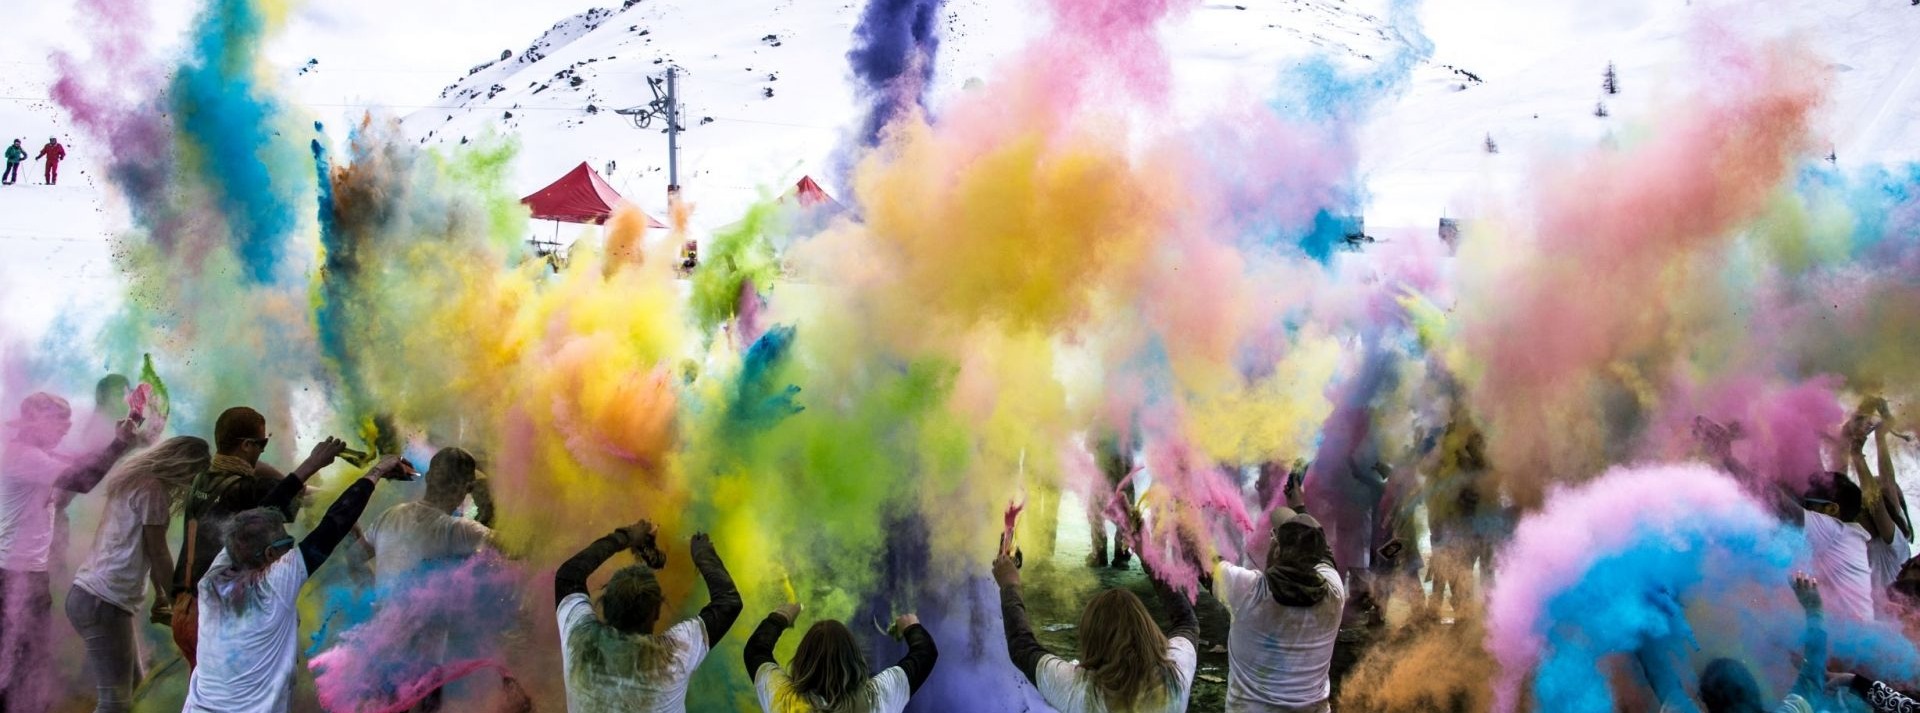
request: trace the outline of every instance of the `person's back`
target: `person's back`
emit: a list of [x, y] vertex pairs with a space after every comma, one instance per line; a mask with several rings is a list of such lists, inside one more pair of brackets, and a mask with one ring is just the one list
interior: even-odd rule
[[685, 711], [687, 688], [693, 673], [708, 653], [707, 632], [700, 618], [689, 618], [658, 634], [628, 634], [606, 624], [594, 615], [592, 603], [583, 597], [563, 603], [559, 611], [564, 672], [570, 712], [574, 713], [628, 711]]
[[223, 576], [233, 565], [230, 557], [223, 549], [200, 584], [198, 663], [191, 680], [185, 711], [218, 711], [226, 713], [287, 711], [289, 705], [298, 635], [297, 597], [309, 574], [297, 551], [288, 551], [271, 564], [243, 597], [232, 589], [250, 585], [242, 580]]
[[454, 516], [422, 502], [407, 502], [389, 508], [366, 529], [366, 537], [374, 550], [374, 569], [377, 580], [384, 585], [412, 573], [430, 562], [461, 560], [478, 552], [486, 545], [490, 531], [477, 521]]
[[914, 615], [904, 615], [895, 620], [895, 629], [908, 646], [908, 653], [894, 665], [872, 675], [849, 629], [839, 620], [821, 620], [809, 629], [785, 668], [774, 659], [773, 650], [783, 632], [792, 626], [801, 607], [792, 602], [769, 614], [750, 638], [742, 653], [762, 711], [766, 713], [900, 713], [930, 674], [939, 654], [931, 635]]
[[1312, 570], [1325, 584], [1328, 595], [1310, 606], [1287, 606], [1276, 601], [1266, 573], [1222, 562], [1215, 570], [1215, 594], [1233, 616], [1228, 638], [1229, 670], [1226, 711], [1324, 711], [1330, 691], [1330, 663], [1347, 594], [1337, 571], [1323, 563]]

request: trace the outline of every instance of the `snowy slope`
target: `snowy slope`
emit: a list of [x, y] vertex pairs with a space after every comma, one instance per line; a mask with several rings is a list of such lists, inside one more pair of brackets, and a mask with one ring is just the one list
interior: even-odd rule
[[[806, 173], [840, 193], [830, 158], [861, 114], [844, 60], [862, 3], [850, 0], [549, 0], [533, 3], [490, 0], [336, 0], [302, 5], [268, 50], [282, 89], [336, 132], [365, 109], [405, 115], [408, 132], [427, 143], [452, 144], [490, 132], [513, 135], [524, 147], [515, 180], [529, 193], [580, 161], [618, 164], [609, 181], [652, 213], [664, 213], [665, 137], [610, 112], [652, 99], [645, 80], [671, 62], [684, 68], [683, 183], [696, 208], [695, 233], [729, 222], [765, 188], [778, 192]], [[1473, 190], [1517, 185], [1532, 159], [1625, 136], [1672, 109], [1703, 22], [1717, 22], [1736, 35], [1802, 37], [1833, 64], [1836, 82], [1821, 124], [1842, 165], [1920, 159], [1920, 42], [1920, 9], [1898, 0], [1763, 0], [1752, 2], [1661, 0], [1543, 0], [1427, 0], [1420, 20], [1438, 48], [1431, 63], [1417, 69], [1405, 95], [1385, 105], [1360, 137], [1362, 169], [1372, 195], [1368, 226], [1431, 228], [1437, 215], [1462, 213]], [[1281, 67], [1309, 52], [1327, 52], [1359, 64], [1384, 55], [1384, 0], [1201, 0], [1162, 32], [1172, 55], [1176, 95], [1166, 110], [1178, 119], [1205, 115], [1232, 97], [1269, 95]], [[0, 242], [9, 257], [0, 267], [0, 324], [38, 335], [61, 305], [106, 306], [116, 292], [107, 237], [127, 224], [120, 202], [96, 180], [97, 148], [75, 135], [64, 187], [0, 189]], [[0, 132], [35, 144], [72, 131], [47, 97], [49, 51], [80, 46], [86, 23], [73, 3], [26, 3], [8, 18], [41, 31], [0, 46]], [[986, 78], [1043, 27], [1036, 0], [947, 0], [933, 108], [973, 79]], [[156, 0], [148, 5], [156, 48], [178, 47], [197, 1]], [[1623, 94], [1607, 99], [1611, 117], [1592, 116], [1607, 62], [1617, 65]], [[1481, 149], [1489, 135], [1502, 147], [1495, 156]], [[600, 3], [609, 5], [598, 13], [569, 15]]]
[[[613, 185], [655, 215], [664, 210], [666, 143], [658, 121], [647, 131], [608, 110], [650, 102], [649, 76], [659, 76], [670, 63], [683, 68], [680, 87], [684, 107], [681, 182], [696, 207], [695, 226], [704, 229], [731, 221], [765, 189], [779, 193], [802, 175], [812, 175], [837, 194], [842, 188], [830, 157], [862, 115], [845, 61], [860, 10], [859, 3], [786, 0], [644, 0], [567, 17], [506, 59], [494, 58], [442, 90], [437, 106], [408, 115], [405, 128], [426, 143], [456, 144], [492, 132], [516, 136], [523, 148], [517, 179], [529, 192], [583, 160], [600, 169], [614, 161]], [[1201, 3], [1164, 33], [1175, 60], [1176, 116], [1196, 117], [1245, 90], [1269, 92], [1277, 66], [1312, 52], [1329, 52], [1362, 63], [1390, 53], [1394, 42], [1378, 15], [1341, 0], [1291, 0], [1253, 4]], [[1043, 22], [1025, 0], [954, 0], [948, 3], [931, 102], [937, 114], [941, 99], [958, 92], [969, 80], [989, 78], [996, 64], [1011, 59]], [[1430, 72], [1469, 82], [1443, 67]]]

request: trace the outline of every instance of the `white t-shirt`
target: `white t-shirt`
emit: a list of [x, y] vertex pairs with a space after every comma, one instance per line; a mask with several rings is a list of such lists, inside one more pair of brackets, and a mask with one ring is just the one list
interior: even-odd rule
[[366, 530], [366, 536], [375, 552], [374, 572], [383, 582], [391, 577], [404, 576], [431, 560], [462, 558], [476, 554], [487, 541], [490, 530], [476, 521], [457, 517], [418, 502], [409, 502], [392, 507], [380, 515]]
[[[765, 713], [809, 713], [816, 710], [810, 701], [794, 701], [794, 705], [777, 706], [777, 702], [792, 701], [790, 679], [781, 667], [774, 663], [764, 663], [753, 677], [760, 708]], [[872, 706], [864, 710], [846, 713], [900, 713], [910, 701], [911, 689], [905, 670], [895, 665], [870, 678], [874, 694]]]
[[598, 618], [587, 595], [576, 592], [564, 598], [556, 608], [569, 713], [597, 713], [619, 711], [642, 711], [650, 713], [683, 713], [687, 710], [685, 698], [693, 674], [708, 652], [707, 633], [702, 619], [694, 617], [681, 622], [660, 635], [674, 648], [670, 662], [655, 676], [636, 671], [614, 675], [587, 675], [577, 680], [573, 669], [578, 628], [583, 627], [607, 627]]
[[1843, 523], [1837, 519], [1820, 513], [1806, 512], [1804, 530], [1812, 551], [1812, 569], [1821, 586], [1821, 595], [1828, 611], [1843, 619], [1865, 622], [1873, 619], [1872, 575], [1867, 544], [1872, 537], [1857, 523]]
[[1329, 595], [1312, 607], [1286, 607], [1273, 599], [1264, 573], [1222, 561], [1214, 568], [1214, 594], [1231, 613], [1232, 621], [1229, 633], [1229, 677], [1225, 710], [1229, 713], [1290, 713], [1325, 710], [1330, 692], [1330, 663], [1347, 595], [1342, 578], [1330, 565], [1322, 564], [1314, 569], [1328, 585]]
[[129, 488], [109, 500], [88, 558], [75, 575], [74, 584], [102, 600], [130, 613], [138, 613], [143, 602], [149, 571], [149, 564], [142, 541], [142, 529], [147, 526], [165, 527], [168, 523], [170, 502], [164, 489], [158, 485], [144, 484]]
[[0, 461], [0, 568], [17, 572], [48, 572], [55, 514], [56, 480], [73, 465], [68, 461], [45, 450], [18, 443], [5, 446], [4, 461]]
[[309, 574], [298, 547], [284, 554], [267, 568], [242, 609], [232, 612], [216, 590], [221, 572], [232, 565], [228, 553], [222, 549], [198, 587], [199, 616], [198, 663], [192, 674], [184, 711], [195, 713], [283, 713], [288, 710], [295, 671], [298, 628], [297, 597]]
[[[1090, 685], [1077, 661], [1071, 661], [1049, 654], [1042, 657], [1036, 667], [1037, 687], [1043, 699], [1061, 713], [1106, 713], [1105, 707], [1093, 696]], [[1163, 710], [1167, 713], [1182, 713], [1186, 710], [1197, 661], [1197, 654], [1192, 643], [1183, 636], [1169, 639], [1168, 654], [1176, 670], [1177, 689]]]

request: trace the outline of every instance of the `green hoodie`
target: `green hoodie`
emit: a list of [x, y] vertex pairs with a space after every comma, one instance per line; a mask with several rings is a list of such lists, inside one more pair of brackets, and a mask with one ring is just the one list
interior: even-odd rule
[[19, 145], [9, 145], [5, 153], [6, 162], [10, 164], [19, 163], [25, 160], [28, 156], [27, 152]]

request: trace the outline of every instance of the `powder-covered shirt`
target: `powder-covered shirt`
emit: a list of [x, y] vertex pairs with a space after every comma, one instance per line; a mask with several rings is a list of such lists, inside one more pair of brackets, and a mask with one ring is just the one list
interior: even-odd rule
[[4, 460], [0, 460], [0, 568], [18, 572], [48, 572], [53, 533], [56, 490], [53, 483], [73, 464], [45, 450], [13, 442], [5, 447]]
[[107, 503], [89, 557], [76, 573], [74, 584], [105, 602], [130, 613], [138, 613], [143, 602], [150, 566], [142, 540], [143, 529], [148, 526], [164, 527], [168, 524], [170, 501], [164, 488], [153, 485], [137, 485], [111, 495]]
[[373, 546], [375, 575], [384, 583], [395, 577], [404, 577], [428, 561], [462, 559], [478, 552], [485, 544], [490, 532], [488, 528], [476, 521], [457, 517], [418, 502], [407, 502], [390, 508], [365, 529], [367, 541]]
[[1900, 569], [1911, 556], [1911, 543], [1896, 529], [1890, 542], [1882, 542], [1877, 539], [1868, 542], [1868, 556], [1872, 579], [1872, 592], [1876, 613], [1884, 620], [1897, 620], [1897, 614], [1890, 606], [1886, 596], [1888, 586], [1897, 579]]
[[652, 713], [684, 713], [687, 709], [686, 696], [692, 675], [708, 653], [707, 634], [704, 621], [697, 616], [678, 623], [659, 636], [672, 650], [669, 660], [656, 672], [651, 674], [634, 671], [604, 674], [576, 670], [577, 647], [593, 641], [604, 645], [606, 637], [592, 636], [584, 628], [609, 626], [599, 620], [587, 595], [576, 592], [563, 598], [556, 610], [560, 635], [568, 713], [606, 713], [633, 711]]
[[1330, 664], [1347, 595], [1341, 576], [1330, 566], [1322, 563], [1314, 569], [1327, 584], [1330, 595], [1311, 607], [1284, 606], [1273, 598], [1264, 573], [1222, 561], [1216, 566], [1213, 576], [1214, 594], [1232, 615], [1228, 639], [1229, 675], [1225, 710], [1229, 713], [1306, 713], [1326, 710], [1330, 693]]
[[[1108, 713], [1093, 692], [1080, 663], [1049, 654], [1041, 658], [1036, 668], [1036, 685], [1043, 699], [1062, 713]], [[1176, 670], [1175, 689], [1162, 710], [1168, 713], [1182, 713], [1186, 710], [1197, 663], [1197, 653], [1192, 642], [1181, 636], [1170, 638], [1167, 653]]]
[[[198, 665], [192, 673], [184, 711], [192, 713], [283, 713], [288, 710], [294, 678], [298, 637], [297, 597], [309, 573], [300, 549], [286, 552], [266, 569], [241, 607], [232, 608], [218, 590], [222, 583], [219, 573], [233, 564], [227, 552], [222, 549], [198, 587], [199, 615]], [[230, 581], [225, 586], [242, 586]]]
[[1868, 553], [1869, 534], [1857, 523], [1844, 523], [1836, 518], [1815, 512], [1806, 512], [1804, 530], [1812, 552], [1812, 569], [1821, 586], [1821, 593], [1828, 612], [1842, 619], [1865, 622], [1873, 619], [1872, 573]]
[[[753, 676], [757, 696], [763, 713], [811, 713], [816, 710], [812, 703], [792, 694], [790, 679], [781, 667], [773, 663], [765, 663]], [[884, 670], [870, 679], [869, 684], [872, 690], [872, 704], [866, 708], [845, 711], [847, 713], [900, 713], [910, 701], [911, 689], [905, 669], [895, 666]]]

